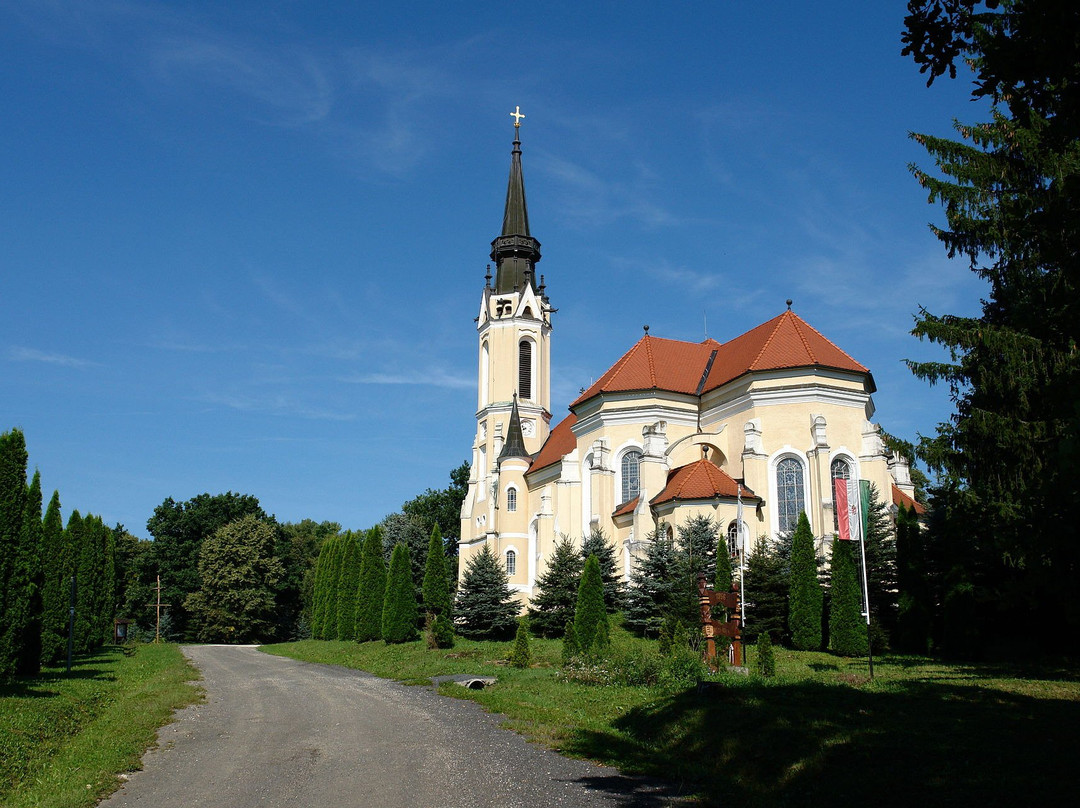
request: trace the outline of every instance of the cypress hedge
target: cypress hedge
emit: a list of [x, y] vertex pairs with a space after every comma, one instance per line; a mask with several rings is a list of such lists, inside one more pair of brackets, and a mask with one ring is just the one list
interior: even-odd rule
[[594, 650], [594, 642], [601, 623], [607, 624], [607, 616], [604, 598], [603, 582], [598, 559], [595, 555], [590, 555], [586, 562], [579, 587], [574, 620], [574, 628], [581, 649], [587, 653]]
[[822, 643], [822, 624], [823, 594], [818, 578], [813, 536], [806, 514], [802, 512], [792, 539], [789, 599], [789, 625], [793, 646], [799, 650], [818, 650]]
[[387, 573], [385, 560], [382, 551], [382, 533], [380, 525], [376, 525], [367, 532], [362, 549], [360, 572], [356, 601], [355, 633], [357, 642], [363, 642], [382, 639], [382, 614], [385, 595]]
[[382, 619], [382, 637], [387, 644], [413, 641], [418, 637], [417, 624], [419, 615], [413, 582], [408, 547], [400, 542], [394, 547], [388, 572]]
[[853, 558], [854, 542], [835, 540], [833, 544], [830, 573], [829, 646], [834, 653], [845, 656], [861, 656], [867, 652], [867, 633], [865, 619], [861, 614], [862, 598], [861, 587], [857, 579], [855, 563]]

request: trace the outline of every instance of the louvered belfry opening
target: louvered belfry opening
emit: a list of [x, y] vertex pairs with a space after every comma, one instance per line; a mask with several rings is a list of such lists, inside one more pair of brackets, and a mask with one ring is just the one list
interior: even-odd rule
[[532, 345], [530, 341], [526, 340], [522, 340], [519, 344], [519, 362], [518, 393], [521, 399], [532, 399]]

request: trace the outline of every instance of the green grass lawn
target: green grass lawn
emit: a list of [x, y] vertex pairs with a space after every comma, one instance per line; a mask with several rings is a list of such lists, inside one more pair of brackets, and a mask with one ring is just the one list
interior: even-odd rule
[[137, 770], [144, 751], [154, 743], [156, 729], [169, 721], [174, 710], [198, 700], [201, 690], [191, 681], [199, 677], [175, 645], [142, 645], [127, 654], [115, 646], [76, 659], [70, 675], [59, 669], [46, 669], [40, 677], [0, 686], [0, 804], [8, 808], [75, 808], [92, 805], [119, 787], [118, 773]]
[[[399, 645], [310, 641], [267, 647], [263, 650], [309, 661], [338, 664], [415, 684], [437, 675], [461, 673], [498, 676], [498, 684], [480, 692], [443, 684], [442, 693], [472, 700], [507, 717], [507, 725], [561, 752], [611, 764], [627, 772], [649, 774], [675, 781], [715, 805], [847, 805], [988, 805], [1069, 803], [1080, 790], [1080, 677], [1075, 669], [1018, 669], [1005, 667], [948, 665], [921, 658], [889, 657], [877, 661], [875, 681], [867, 681], [865, 661], [777, 649], [778, 673], [773, 680], [722, 672], [706, 688], [602, 687], [562, 681], [558, 676], [559, 643], [533, 640], [534, 666], [520, 671], [500, 664], [511, 644], [460, 641], [451, 651], [427, 650], [421, 642]], [[639, 643], [616, 631], [617, 643]]]

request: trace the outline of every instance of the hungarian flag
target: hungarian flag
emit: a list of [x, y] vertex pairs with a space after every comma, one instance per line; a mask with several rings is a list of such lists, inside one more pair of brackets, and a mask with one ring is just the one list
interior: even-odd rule
[[858, 497], [850, 497], [849, 480], [836, 478], [833, 482], [834, 486], [834, 506], [836, 510], [838, 525], [838, 538], [845, 541], [858, 539], [859, 533], [858, 508]]

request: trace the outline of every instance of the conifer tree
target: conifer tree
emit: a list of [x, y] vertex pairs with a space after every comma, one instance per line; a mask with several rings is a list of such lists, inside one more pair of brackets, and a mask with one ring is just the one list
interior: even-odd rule
[[598, 560], [604, 589], [604, 599], [607, 612], [615, 612], [622, 608], [625, 594], [622, 580], [617, 571], [617, 562], [615, 546], [608, 538], [602, 529], [598, 527], [594, 527], [583, 541], [581, 551], [581, 564], [585, 562], [590, 555], [594, 555]]
[[339, 587], [344, 561], [346, 546], [343, 534], [335, 537], [330, 541], [330, 549], [324, 593], [325, 603], [324, 636], [327, 640], [338, 640], [338, 624], [339, 604], [342, 594]]
[[377, 525], [367, 532], [363, 545], [359, 581], [356, 602], [356, 641], [361, 642], [382, 639], [382, 613], [385, 596], [387, 571], [382, 551], [382, 537], [381, 528]]
[[529, 667], [531, 656], [529, 644], [529, 619], [526, 615], [519, 618], [514, 643], [509, 656], [508, 660], [513, 667], [523, 669]]
[[42, 546], [43, 576], [42, 602], [43, 616], [41, 661], [45, 664], [50, 664], [60, 659], [66, 649], [69, 591], [69, 574], [58, 490], [54, 491], [44, 517]]
[[89, 513], [84, 519], [77, 511], [73, 511], [69, 523], [69, 531], [74, 526], [71, 537], [76, 559], [76, 604], [74, 628], [74, 648], [77, 653], [85, 653], [96, 647], [94, 640], [96, 621], [95, 606], [99, 584], [99, 574], [100, 566], [98, 556], [99, 544], [97, 534], [98, 525], [95, 517]]
[[574, 626], [574, 621], [571, 619], [567, 621], [564, 631], [561, 652], [561, 660], [564, 665], [568, 663], [571, 659], [581, 654], [581, 648], [577, 638]]
[[320, 640], [326, 639], [325, 629], [326, 625], [326, 579], [329, 573], [332, 537], [325, 540], [322, 544], [317, 558], [312, 589], [311, 624], [312, 638]]
[[417, 626], [419, 615], [407, 545], [399, 544], [394, 547], [389, 568], [383, 610], [382, 629], [383, 640], [388, 644], [408, 642], [418, 638]]
[[23, 599], [24, 612], [16, 618], [22, 626], [17, 673], [22, 676], [36, 676], [40, 671], [42, 620], [42, 589], [44, 581], [41, 555], [43, 534], [42, 525], [42, 497], [39, 471], [35, 471], [27, 495], [19, 562], [22, 567], [21, 577], [26, 583], [27, 588]]
[[15, 674], [19, 662], [23, 639], [23, 622], [28, 611], [29, 585], [29, 571], [23, 558], [24, 519], [27, 507], [28, 490], [26, 477], [28, 457], [23, 434], [19, 429], [0, 435], [0, 682]]
[[661, 526], [660, 530], [650, 536], [651, 541], [644, 556], [635, 567], [627, 594], [624, 626], [639, 634], [651, 637], [657, 637], [666, 619], [675, 609], [678, 578], [678, 564], [671, 541], [667, 538], [665, 526]]
[[834, 653], [844, 656], [861, 656], [867, 653], [867, 633], [865, 620], [862, 614], [863, 598], [860, 584], [858, 580], [853, 554], [856, 549], [853, 541], [833, 540], [830, 574], [829, 646]]
[[341, 573], [337, 583], [337, 640], [356, 640], [356, 629], [355, 622], [357, 607], [357, 596], [359, 588], [361, 559], [361, 549], [359, 539], [351, 531], [347, 531], [342, 538], [343, 545]]
[[781, 553], [778, 543], [763, 537], [756, 542], [747, 559], [744, 575], [744, 590], [741, 594], [745, 601], [747, 622], [743, 634], [749, 641], [767, 632], [781, 643], [787, 638], [789, 600], [788, 596], [790, 588], [788, 562]]
[[456, 621], [461, 635], [476, 639], [505, 639], [514, 631], [519, 605], [509, 586], [509, 580], [505, 569], [487, 544], [468, 561], [459, 587], [455, 609]]
[[760, 675], [767, 678], [771, 677], [775, 675], [775, 656], [769, 631], [764, 631], [758, 637], [756, 647], [756, 657], [755, 664], [756, 672]]
[[715, 521], [704, 515], [690, 517], [678, 530], [676, 546], [677, 572], [677, 585], [675, 591], [675, 613], [686, 625], [698, 625], [700, 620], [699, 594], [697, 581], [699, 574], [704, 575], [707, 582], [713, 581], [715, 576], [717, 543], [720, 532]]
[[[879, 497], [876, 486], [871, 482], [865, 548], [867, 580], [872, 621], [871, 626], [874, 653], [882, 653], [889, 649], [896, 628], [897, 606], [896, 548], [894, 525], [886, 507]], [[855, 562], [857, 579], [861, 580], [862, 572], [861, 554], [856, 547], [853, 556]]]
[[598, 561], [595, 555], [590, 555], [586, 561], [579, 586], [574, 619], [575, 632], [581, 648], [587, 652], [593, 651], [595, 638], [601, 622], [607, 624], [607, 615], [604, 600], [603, 582]]
[[95, 599], [96, 636], [95, 643], [98, 647], [105, 643], [111, 643], [114, 635], [114, 622], [116, 606], [115, 596], [116, 588], [115, 574], [116, 568], [116, 546], [113, 531], [98, 517], [100, 525], [98, 535], [99, 546], [97, 557], [99, 566], [98, 577], [99, 584]]
[[814, 539], [806, 514], [802, 511], [792, 538], [789, 598], [789, 625], [793, 646], [799, 650], [818, 650], [822, 643], [822, 622], [823, 594], [818, 578], [817, 562], [814, 550]]
[[897, 593], [898, 608], [895, 644], [898, 650], [923, 655], [929, 652], [930, 625], [932, 613], [928, 568], [921, 530], [915, 510], [906, 508], [901, 502], [896, 519]]
[[537, 579], [535, 595], [531, 601], [529, 609], [530, 623], [533, 630], [545, 637], [556, 638], [562, 635], [568, 620], [573, 619], [583, 564], [582, 557], [569, 538], [563, 535], [549, 558], [547, 568]]
[[717, 530], [717, 543], [715, 555], [715, 571], [713, 583], [713, 588], [717, 591], [730, 591], [733, 579], [733, 573], [730, 550], [723, 530]]
[[439, 525], [435, 524], [432, 528], [428, 550], [422, 589], [424, 609], [429, 614], [451, 616], [451, 604], [446, 565], [445, 547]]

